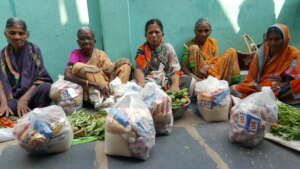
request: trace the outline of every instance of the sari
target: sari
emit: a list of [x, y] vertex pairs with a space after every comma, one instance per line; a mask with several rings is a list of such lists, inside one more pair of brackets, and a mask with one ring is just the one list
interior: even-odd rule
[[192, 73], [201, 78], [201, 74], [202, 68], [206, 65], [211, 65], [208, 69], [208, 74], [222, 80], [226, 80], [232, 84], [236, 83], [240, 81], [240, 71], [238, 63], [238, 59], [236, 50], [232, 48], [227, 49], [221, 56], [218, 56], [218, 47], [217, 40], [213, 38], [209, 37], [201, 47], [196, 43], [195, 39], [187, 41], [184, 45], [184, 50], [182, 60], [182, 62], [188, 62], [188, 67]]
[[180, 76], [180, 88], [190, 88], [192, 83], [193, 83], [193, 79], [189, 76], [183, 74], [180, 70], [181, 69], [179, 61], [175, 51], [173, 47], [170, 43], [163, 42], [161, 45], [154, 49], [151, 49], [149, 44], [145, 43], [139, 47], [135, 58], [136, 62], [136, 67], [144, 71], [146, 81], [154, 81], [165, 89], [167, 90], [170, 86], [172, 82], [170, 80], [173, 75], [176, 74]]
[[[94, 49], [91, 57], [87, 58], [80, 49], [76, 49], [72, 51], [72, 52], [69, 58], [68, 66], [70, 66], [73, 74], [81, 78], [91, 81], [95, 82], [103, 86], [107, 86], [111, 79], [112, 81], [115, 77], [119, 77], [122, 83], [126, 83], [129, 79], [131, 72], [131, 64], [129, 60], [124, 58], [118, 60], [114, 63], [112, 62], [104, 51], [98, 49]], [[84, 90], [84, 100], [87, 100], [88, 96], [88, 91], [90, 87], [85, 85]]]
[[289, 31], [287, 26], [282, 24], [275, 24], [270, 27], [275, 27], [279, 29], [282, 33], [284, 42], [284, 46], [281, 51], [280, 51], [275, 55], [271, 58], [269, 58], [269, 52], [270, 46], [266, 40], [260, 48], [259, 48], [258, 52], [254, 57], [250, 65], [249, 71], [247, 76], [244, 82], [240, 84], [232, 86], [231, 89], [232, 94], [237, 97], [243, 98], [257, 91], [256, 89], [250, 87], [251, 84], [256, 83], [260, 86], [268, 86], [272, 88], [276, 96], [280, 95], [279, 94], [280, 88], [277, 83], [287, 69], [292, 66], [292, 63], [296, 60], [299, 53], [298, 49], [296, 47], [289, 45], [290, 37]]
[[[38, 86], [31, 97], [29, 103], [30, 108], [40, 107], [49, 105], [50, 101], [49, 97], [50, 85], [53, 81], [44, 66], [41, 52], [39, 47], [30, 42], [26, 42], [24, 46], [20, 50], [19, 54], [15, 54], [11, 45], [6, 46], [1, 52], [0, 65], [1, 66], [0, 75], [1, 80], [9, 106], [15, 113], [17, 99], [23, 96], [32, 85]], [[9, 104], [12, 100], [13, 104]], [[34, 97], [38, 95], [40, 97]]]

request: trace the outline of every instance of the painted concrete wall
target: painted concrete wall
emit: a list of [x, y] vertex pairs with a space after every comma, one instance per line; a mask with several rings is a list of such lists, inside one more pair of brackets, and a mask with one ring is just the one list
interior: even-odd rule
[[[144, 32], [144, 25], [146, 21], [152, 18], [157, 18], [161, 19], [164, 25], [166, 42], [167, 41], [173, 44], [179, 57], [182, 55], [182, 46], [185, 41], [194, 37], [193, 29], [195, 21], [199, 18], [203, 17], [207, 18], [211, 21], [213, 28], [213, 32], [211, 36], [216, 38], [219, 42], [220, 53], [230, 47], [245, 51], [245, 45], [242, 39], [242, 35], [246, 33], [250, 34], [257, 42], [261, 42], [263, 33], [268, 26], [276, 22], [280, 22], [289, 25], [292, 36], [292, 42], [296, 47], [300, 48], [300, 23], [298, 22], [300, 15], [300, 4], [299, 0], [153, 0], [149, 1], [145, 0], [42, 0], [28, 0], [24, 1], [16, 0], [0, 0], [0, 31], [4, 31], [4, 26], [6, 19], [12, 16], [16, 16], [24, 19], [27, 23], [31, 34], [30, 41], [39, 45], [44, 55], [45, 65], [55, 80], [58, 73], [63, 73], [67, 60], [69, 54], [72, 49], [77, 48], [76, 39], [76, 32], [79, 27], [83, 25], [88, 25], [92, 27], [96, 33], [97, 47], [105, 50], [113, 61], [121, 57], [126, 57], [134, 59], [137, 48], [145, 41]], [[4, 36], [0, 36], [0, 47], [3, 48], [6, 44], [6, 40]]]
[[[64, 72], [64, 68], [67, 62], [68, 57], [72, 49], [77, 48], [76, 35], [78, 28], [84, 25], [89, 25], [95, 30], [96, 38], [98, 43], [97, 46], [102, 49], [102, 38], [100, 30], [101, 26], [99, 17], [100, 13], [98, 1], [92, 0], [93, 1], [81, 0], [28, 0], [24, 1], [16, 0], [0, 0], [0, 31], [4, 32], [5, 23], [8, 18], [14, 16], [24, 19], [30, 32], [30, 41], [36, 44], [41, 48], [45, 64], [52, 77], [56, 80], [57, 74], [61, 74]], [[4, 36], [0, 36], [0, 49], [7, 45], [6, 40]], [[85, 10], [89, 8], [90, 14]]]
[[[120, 45], [130, 45], [130, 56], [134, 60], [136, 49], [145, 41], [144, 32], [144, 26], [147, 20], [154, 18], [160, 18], [164, 25], [165, 40], [173, 44], [179, 57], [182, 55], [182, 47], [184, 42], [193, 38], [194, 34], [193, 32], [194, 24], [198, 18], [202, 17], [207, 18], [211, 21], [213, 28], [213, 32], [211, 36], [216, 38], [219, 42], [220, 54], [226, 49], [231, 47], [245, 51], [246, 47], [241, 35], [245, 33], [249, 34], [259, 44], [262, 40], [262, 36], [268, 26], [274, 23], [279, 22], [289, 25], [293, 39], [291, 43], [300, 48], [300, 23], [296, 21], [300, 14], [296, 12], [300, 7], [300, 2], [297, 0], [208, 0], [153, 0], [149, 1], [133, 0], [127, 0], [127, 4], [123, 1], [124, 7], [120, 10], [116, 7], [108, 8], [111, 10], [119, 10], [119, 16], [115, 15], [113, 21], [105, 22], [104, 20], [102, 24], [115, 30], [118, 29], [126, 32], [129, 26], [129, 37], [119, 36], [112, 39], [116, 44], [120, 38]], [[117, 0], [101, 0], [101, 10], [105, 8], [109, 5], [115, 4]], [[114, 22], [118, 19], [129, 20], [129, 24]], [[108, 13], [103, 13], [102, 18], [110, 17]], [[118, 51], [114, 51], [114, 55], [118, 55]], [[106, 31], [105, 36], [109, 37]], [[114, 35], [114, 31], [110, 32]]]

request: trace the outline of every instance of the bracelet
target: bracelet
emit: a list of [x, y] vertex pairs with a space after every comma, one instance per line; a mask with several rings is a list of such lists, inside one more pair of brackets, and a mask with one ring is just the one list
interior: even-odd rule
[[86, 79], [86, 87], [88, 87], [89, 83], [88, 79], [87, 81]]

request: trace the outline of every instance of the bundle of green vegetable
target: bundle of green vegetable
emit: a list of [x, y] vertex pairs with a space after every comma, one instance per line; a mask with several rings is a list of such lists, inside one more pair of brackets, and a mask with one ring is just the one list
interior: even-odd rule
[[277, 123], [272, 124], [271, 129], [270, 131], [275, 135], [280, 136], [287, 140], [300, 140], [300, 109], [297, 108], [283, 103], [278, 102], [277, 104], [279, 109], [279, 115], [278, 117], [279, 119]]
[[167, 91], [167, 94], [171, 97], [172, 101], [172, 108], [174, 109], [182, 107], [186, 105], [186, 104], [190, 102], [190, 100], [188, 96], [188, 90], [189, 89], [185, 88], [183, 89], [182, 89], [178, 91]]
[[104, 139], [105, 125], [105, 118], [106, 112], [100, 111], [102, 112], [91, 112], [85, 109], [78, 110], [80, 111], [75, 112], [68, 117], [71, 124], [73, 128], [74, 136], [75, 139], [85, 137], [96, 137], [98, 141], [99, 140], [103, 140]]

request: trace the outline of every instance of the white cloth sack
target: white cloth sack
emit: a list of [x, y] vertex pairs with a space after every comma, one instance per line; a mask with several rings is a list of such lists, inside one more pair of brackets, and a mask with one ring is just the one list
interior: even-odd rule
[[231, 100], [229, 87], [227, 81], [223, 80], [219, 80], [211, 76], [208, 77], [208, 78], [202, 81], [197, 82], [195, 85], [195, 91], [197, 95], [197, 106], [200, 113], [206, 121], [224, 121], [228, 120], [228, 115], [230, 108], [231, 104]]
[[63, 110], [60, 106], [52, 105], [52, 106], [41, 108], [36, 108], [32, 111], [23, 116], [17, 123], [14, 128], [14, 132], [13, 133], [17, 140], [20, 146], [28, 152], [34, 154], [43, 154], [56, 153], [65, 151], [69, 149], [71, 145], [73, 137], [73, 133], [72, 128]]
[[263, 87], [261, 92], [259, 92], [252, 94], [238, 102], [231, 110], [230, 123], [229, 135], [229, 139], [231, 142], [240, 144], [247, 147], [254, 147], [263, 140], [266, 131], [272, 123], [277, 121], [278, 117], [278, 108], [276, 104], [276, 99], [274, 95], [272, 90], [268, 87]]

